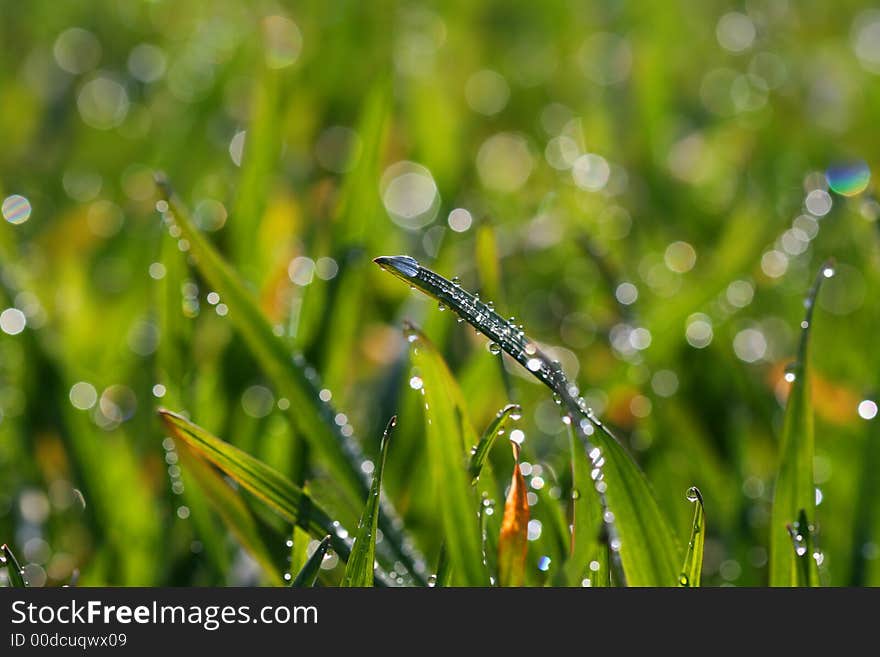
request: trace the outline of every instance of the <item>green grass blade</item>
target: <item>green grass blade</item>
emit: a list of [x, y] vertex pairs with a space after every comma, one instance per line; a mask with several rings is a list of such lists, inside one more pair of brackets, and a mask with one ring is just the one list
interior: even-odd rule
[[521, 414], [521, 407], [517, 404], [509, 404], [502, 409], [498, 413], [487, 428], [472, 451], [468, 468], [472, 478], [472, 483], [476, 483], [479, 478], [488, 455], [498, 436], [503, 433], [508, 419], [517, 419]]
[[833, 275], [833, 264], [829, 261], [821, 267], [805, 300], [805, 318], [801, 325], [801, 332], [796, 359], [786, 378], [793, 379], [786, 406], [780, 448], [779, 467], [774, 493], [770, 524], [769, 582], [771, 586], [796, 586], [804, 579], [798, 574], [801, 567], [792, 549], [787, 527], [797, 521], [801, 510], [805, 513], [808, 521], [812, 521], [815, 510], [815, 488], [813, 480], [814, 438], [813, 413], [810, 391], [809, 345], [813, 311], [822, 280]]
[[439, 587], [448, 587], [451, 580], [451, 568], [449, 562], [449, 557], [445, 542], [441, 547], [438, 559], [438, 564], [434, 581], [434, 586]]
[[601, 454], [596, 462], [604, 458], [606, 462], [601, 466], [608, 508], [614, 515], [614, 521], [619, 535], [617, 544], [612, 541], [611, 546], [619, 548], [619, 554], [627, 584], [633, 586], [674, 586], [677, 581], [681, 560], [681, 556], [670, 528], [643, 473], [613, 435], [605, 429], [603, 425], [593, 438]]
[[660, 509], [643, 473], [613, 435], [586, 406], [582, 398], [577, 397], [577, 388], [568, 381], [558, 364], [554, 363], [520, 328], [497, 313], [493, 308], [457, 284], [423, 267], [410, 256], [384, 256], [373, 260], [383, 269], [439, 301], [486, 336], [555, 393], [591, 459], [596, 487], [602, 507], [613, 562], [622, 566], [623, 572], [617, 574], [617, 582], [640, 586], [674, 586], [677, 582], [682, 557], [668, 523]]
[[14, 588], [27, 588], [27, 584], [24, 578], [23, 570], [10, 548], [4, 543], [0, 549], [0, 565], [5, 565], [7, 572], [10, 586]]
[[687, 492], [687, 499], [695, 504], [691, 534], [684, 562], [678, 584], [683, 587], [699, 587], [701, 583], [701, 576], [706, 525], [702, 495], [697, 487], [691, 487]]
[[328, 534], [333, 536], [333, 549], [346, 561], [350, 553], [350, 543], [339, 536], [340, 531], [328, 514], [319, 508], [309, 496], [282, 475], [252, 456], [212, 435], [202, 428], [179, 415], [160, 408], [159, 413], [168, 430], [175, 439], [183, 442], [198, 454], [213, 464], [266, 504], [284, 519], [305, 529], [315, 538], [322, 538]]
[[358, 527], [352, 548], [351, 554], [347, 563], [342, 583], [343, 587], [372, 587], [374, 579], [374, 568], [376, 544], [376, 533], [378, 521], [382, 476], [392, 429], [396, 426], [396, 417], [392, 417], [386, 427], [381, 441], [379, 459], [374, 469], [372, 483]]
[[595, 558], [591, 561], [587, 576], [590, 581], [590, 586], [594, 588], [607, 588], [612, 586], [611, 575], [611, 565], [610, 548], [605, 544], [600, 544], [595, 553]]
[[586, 571], [589, 563], [599, 551], [606, 552], [600, 542], [600, 535], [602, 524], [602, 511], [599, 501], [593, 491], [593, 483], [590, 476], [591, 469], [588, 458], [584, 458], [582, 445], [573, 431], [569, 431], [569, 441], [572, 479], [571, 522], [572, 527], [570, 553], [565, 565], [565, 578], [568, 586], [579, 586], [585, 577], [595, 578]]
[[528, 488], [519, 466], [519, 445], [511, 442], [514, 454], [514, 464], [512, 477], [505, 505], [501, 530], [498, 545], [498, 574], [500, 586], [522, 586], [525, 575], [525, 568], [528, 544], [528, 526], [530, 514], [527, 498]]
[[796, 579], [795, 586], [802, 587], [815, 587], [819, 586], [818, 566], [814, 556], [813, 538], [814, 528], [808, 521], [805, 511], [803, 509], [799, 511], [797, 523], [787, 525], [787, 530], [789, 534], [796, 566]]
[[184, 443], [184, 449], [177, 451], [186, 473], [191, 474], [215, 510], [238, 541], [262, 568], [273, 585], [281, 585], [282, 577], [260, 535], [254, 518], [240, 497], [223, 479], [215, 470], [204, 462], [188, 443]]
[[[158, 182], [165, 196], [169, 211], [165, 218], [179, 227], [182, 235], [189, 243], [190, 251], [200, 272], [229, 308], [228, 316], [279, 393], [290, 401], [288, 417], [296, 431], [305, 438], [324, 464], [336, 478], [337, 484], [353, 502], [366, 496], [371, 483], [360, 467], [366, 459], [357, 440], [344, 434], [334, 420], [338, 412], [331, 404], [321, 401], [313, 370], [300, 358], [292, 358], [284, 341], [277, 336], [248, 291], [228, 264], [194, 224], [187, 210], [172, 192], [167, 181], [160, 176]], [[424, 581], [423, 573], [415, 565], [425, 561], [410, 548], [394, 522], [398, 515], [389, 502], [381, 501], [380, 529], [396, 555], [418, 581]]]
[[474, 441], [474, 432], [466, 415], [461, 391], [442, 358], [429, 340], [413, 327], [407, 327], [406, 332], [411, 351], [413, 368], [422, 381], [421, 391], [425, 400], [426, 437], [429, 466], [446, 542], [452, 585], [485, 586], [489, 584], [488, 575], [482, 561], [482, 546], [476, 509], [478, 502], [467, 466], [466, 451]]
[[327, 535], [321, 541], [313, 553], [306, 561], [302, 568], [296, 575], [291, 583], [291, 588], [302, 588], [313, 587], [317, 579], [323, 559], [331, 544], [331, 535]]

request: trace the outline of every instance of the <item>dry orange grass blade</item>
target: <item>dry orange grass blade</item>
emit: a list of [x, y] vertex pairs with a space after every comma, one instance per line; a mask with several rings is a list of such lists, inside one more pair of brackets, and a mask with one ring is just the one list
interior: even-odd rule
[[498, 549], [498, 563], [499, 585], [504, 586], [522, 586], [524, 580], [528, 538], [527, 534], [530, 515], [527, 497], [527, 486], [519, 465], [519, 457], [520, 449], [517, 443], [511, 441], [514, 457], [514, 465], [510, 488], [506, 499]]

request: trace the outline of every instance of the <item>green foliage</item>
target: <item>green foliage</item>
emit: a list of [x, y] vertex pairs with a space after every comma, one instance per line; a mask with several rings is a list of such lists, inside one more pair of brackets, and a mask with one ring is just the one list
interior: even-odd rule
[[488, 584], [488, 574], [481, 560], [482, 551], [479, 526], [477, 520], [478, 501], [466, 466], [468, 449], [476, 443], [476, 435], [470, 423], [460, 389], [434, 346], [415, 327], [408, 327], [405, 331], [418, 381], [416, 385], [424, 397], [428, 467], [432, 487], [431, 492], [442, 527], [449, 559], [450, 581], [451, 585], [479, 586]]
[[380, 446], [380, 455], [374, 468], [371, 486], [357, 529], [351, 553], [347, 562], [341, 586], [352, 587], [369, 587], [373, 585], [373, 577], [375, 558], [380, 495], [382, 479], [391, 432], [396, 424], [396, 417], [392, 417], [385, 429]]
[[306, 561], [291, 583], [291, 588], [313, 587], [317, 579], [322, 562], [331, 544], [331, 536], [329, 535], [324, 537]]
[[18, 561], [10, 548], [4, 543], [0, 549], [0, 556], [2, 556], [2, 561], [0, 561], [0, 565], [4, 565], [8, 576], [10, 586], [16, 588], [26, 588], [27, 584], [24, 579], [24, 573]]
[[701, 582], [702, 567], [705, 542], [706, 524], [702, 496], [696, 487], [690, 487], [687, 494], [687, 499], [695, 504], [693, 523], [684, 562], [678, 584], [683, 587], [699, 587]]
[[330, 532], [334, 536], [333, 547], [346, 560], [350, 552], [350, 544], [342, 538], [330, 517], [303, 491], [276, 471], [253, 457], [216, 437], [179, 415], [162, 409], [160, 416], [171, 434], [233, 479], [286, 520], [307, 530], [316, 538], [321, 538]]
[[[810, 532], [806, 528], [815, 511], [815, 487], [813, 479], [814, 444], [814, 413], [811, 399], [810, 364], [810, 339], [814, 306], [823, 280], [833, 275], [833, 263], [827, 262], [820, 268], [813, 285], [805, 300], [806, 312], [801, 327], [797, 355], [793, 366], [786, 370], [786, 376], [792, 383], [786, 405], [785, 417], [780, 444], [779, 471], [775, 486], [770, 531], [770, 584], [774, 586], [792, 586], [818, 580], [813, 553], [810, 549], [804, 560], [791, 549], [790, 529], [792, 525], [802, 521], [800, 532], [809, 536]], [[805, 578], [802, 573], [805, 568], [812, 572]]]
[[[63, 3], [33, 0], [4, 13], [0, 75], [0, 541], [14, 551], [30, 585], [277, 585], [301, 572], [323, 587], [344, 582], [349, 535], [366, 513], [376, 519], [375, 585], [500, 584], [497, 560], [511, 465], [506, 439], [516, 433], [529, 515], [521, 582], [526, 586], [676, 584], [689, 568], [704, 585], [880, 585], [880, 419], [875, 415], [880, 387], [877, 166], [880, 89], [870, 43], [879, 21], [862, 0], [827, 3], [502, 3], [244, 3], [231, 0]], [[534, 345], [457, 324], [450, 299], [415, 293], [370, 263], [386, 253], [407, 254], [431, 270], [460, 278], [459, 296], [503, 328], [512, 316]], [[393, 414], [399, 421], [383, 470], [379, 508], [365, 507], [380, 458], [382, 427]], [[809, 335], [798, 328], [815, 271], [830, 254], [839, 264], [810, 307]], [[697, 485], [712, 519], [694, 542], [697, 509], [680, 498]], [[400, 329], [407, 321], [420, 326], [421, 357]], [[158, 406], [179, 410], [181, 425], [157, 420]], [[176, 194], [156, 189], [153, 172], [164, 171]], [[323, 557], [313, 549], [327, 534], [333, 538]]]

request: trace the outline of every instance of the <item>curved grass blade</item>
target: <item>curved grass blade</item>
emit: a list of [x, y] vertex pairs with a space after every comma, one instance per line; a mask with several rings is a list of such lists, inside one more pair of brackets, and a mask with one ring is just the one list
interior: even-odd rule
[[201, 457], [207, 460], [265, 503], [284, 519], [305, 529], [315, 538], [322, 538], [328, 534], [333, 535], [332, 544], [334, 549], [344, 560], [348, 559], [351, 547], [348, 539], [341, 538], [339, 534], [346, 535], [343, 529], [335, 524], [328, 514], [319, 508], [309, 496], [282, 475], [254, 457], [212, 435], [202, 428], [179, 415], [164, 409], [159, 409], [159, 415], [174, 438], [184, 443]]
[[528, 526], [530, 514], [527, 496], [528, 489], [519, 465], [519, 445], [511, 441], [514, 457], [514, 464], [511, 482], [505, 505], [498, 547], [498, 570], [500, 586], [523, 586], [528, 543]]
[[603, 511], [603, 516], [614, 563], [622, 565], [622, 572], [617, 574], [617, 581], [639, 586], [673, 586], [677, 581], [681, 559], [673, 534], [656, 501], [642, 472], [613, 435], [578, 396], [577, 388], [568, 381], [560, 366], [548, 357], [519, 327], [502, 317], [491, 307], [457, 284], [421, 266], [415, 259], [408, 256], [384, 256], [373, 259], [379, 266], [448, 307], [497, 345], [555, 393], [594, 465], [591, 472]]
[[291, 583], [291, 588], [304, 588], [313, 587], [317, 579], [324, 557], [331, 545], [331, 535], [327, 535], [321, 541], [313, 553], [306, 561], [302, 568], [295, 577]]
[[24, 578], [23, 570], [13, 553], [6, 543], [0, 547], [0, 565], [5, 565], [7, 572], [10, 586], [14, 588], [27, 588], [27, 584]]
[[260, 535], [255, 521], [251, 513], [240, 497], [223, 479], [217, 472], [203, 461], [188, 443], [184, 443], [186, 448], [177, 451], [186, 472], [192, 475], [219, 516], [238, 541], [262, 568], [273, 585], [281, 585], [283, 580]]
[[805, 300], [805, 317], [801, 325], [801, 333], [796, 360], [787, 373], [791, 386], [786, 406], [780, 449], [779, 469], [775, 486], [770, 528], [769, 582], [771, 586], [797, 586], [802, 579], [799, 574], [800, 565], [791, 547], [791, 540], [786, 527], [795, 522], [802, 510], [809, 522], [815, 511], [815, 488], [813, 480], [814, 438], [813, 412], [810, 394], [809, 342], [814, 305], [823, 280], [834, 274], [833, 261], [828, 261], [821, 267]]
[[521, 407], [517, 404], [509, 404], [500, 410], [485, 431], [471, 453], [468, 469], [472, 477], [472, 484], [476, 483], [479, 478], [488, 455], [497, 438], [503, 431], [508, 419], [516, 420], [522, 413]]
[[[186, 209], [162, 176], [157, 175], [157, 182], [163, 192], [168, 209], [163, 218], [171, 225], [176, 225], [188, 242], [197, 267], [205, 279], [229, 307], [228, 317], [242, 337], [265, 373], [273, 382], [280, 394], [290, 400], [288, 418], [299, 434], [303, 436], [335, 477], [342, 490], [353, 500], [363, 499], [369, 491], [370, 479], [360, 468], [366, 459], [357, 440], [352, 436], [346, 436], [334, 420], [338, 411], [330, 404], [320, 400], [317, 376], [302, 357], [291, 358], [287, 345], [275, 334], [248, 291], [229, 265], [196, 227]], [[380, 503], [382, 509], [379, 526], [392, 550], [416, 581], [424, 583], [424, 560], [404, 538], [399, 528], [398, 515], [390, 503], [383, 499]]]
[[421, 391], [425, 399], [426, 438], [429, 466], [442, 523], [449, 562], [450, 581], [451, 585], [484, 586], [489, 585], [489, 577], [482, 560], [482, 547], [477, 511], [477, 499], [467, 467], [467, 448], [474, 443], [475, 433], [466, 416], [461, 391], [442, 358], [430, 341], [411, 325], [404, 328], [411, 350], [413, 365], [422, 381]]
[[678, 584], [683, 587], [699, 587], [701, 583], [701, 575], [705, 537], [705, 515], [702, 495], [697, 487], [690, 487], [687, 492], [687, 499], [695, 504], [691, 535]]
[[389, 421], [384, 431], [380, 446], [380, 452], [377, 464], [374, 469], [371, 487], [358, 527], [351, 554], [347, 563], [342, 583], [343, 587], [372, 587], [375, 557], [377, 523], [378, 519], [382, 476], [392, 429], [396, 426], [397, 419], [395, 415]]

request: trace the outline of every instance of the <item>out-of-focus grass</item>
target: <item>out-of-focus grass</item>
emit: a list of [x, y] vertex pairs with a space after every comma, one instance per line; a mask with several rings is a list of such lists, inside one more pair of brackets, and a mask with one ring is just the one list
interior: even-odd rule
[[[568, 437], [552, 399], [520, 370], [502, 370], [480, 339], [370, 265], [371, 256], [405, 252], [491, 298], [548, 346], [641, 465], [683, 548], [693, 517], [680, 493], [697, 484], [709, 518], [703, 561], [703, 584], [766, 584], [772, 500], [788, 386], [784, 366], [795, 358], [804, 295], [820, 262], [834, 254], [838, 275], [826, 281], [814, 315], [811, 398], [815, 414], [816, 545], [824, 556], [819, 578], [831, 584], [880, 584], [880, 420], [876, 420], [880, 257], [874, 184], [848, 197], [826, 189], [827, 167], [860, 159], [877, 169], [878, 15], [861, 2], [754, 2], [736, 11], [723, 2], [611, 4], [407, 3], [250, 5], [186, 2], [29, 3], [4, 13], [0, 59], [0, 199], [23, 195], [32, 209], [21, 224], [21, 204], [10, 203], [0, 225], [0, 421], [0, 542], [10, 543], [32, 585], [68, 583], [78, 570], [83, 584], [217, 584], [267, 581], [266, 575], [212, 509], [209, 491], [186, 470], [153, 411], [160, 404], [186, 412], [203, 427], [270, 465], [352, 529], [364, 500], [339, 487], [335, 467], [291, 416], [297, 409], [236, 328], [236, 307], [196, 267], [193, 241], [169, 239], [157, 212], [152, 171], [162, 169], [289, 350], [302, 352], [337, 410], [336, 427], [357, 436], [368, 459], [377, 459], [383, 422], [396, 412], [399, 419], [382, 482], [432, 572], [443, 540], [421, 406], [400, 324], [406, 318], [418, 324], [448, 362], [475, 427], [485, 427], [506, 403], [522, 405], [523, 471], [531, 491], [526, 582], [580, 581], [555, 575], [567, 548], [565, 506], [573, 491]], [[279, 572], [285, 570], [290, 529], [248, 497], [246, 509]], [[338, 583], [345, 566], [332, 554], [324, 560], [321, 580]], [[496, 447], [488, 461], [506, 482], [511, 457]]]

